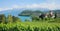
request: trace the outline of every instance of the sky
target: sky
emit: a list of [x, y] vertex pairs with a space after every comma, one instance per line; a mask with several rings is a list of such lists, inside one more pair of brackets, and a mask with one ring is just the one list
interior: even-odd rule
[[60, 0], [0, 0], [0, 11], [9, 10], [9, 9], [18, 8], [46, 8], [51, 10], [60, 9]]

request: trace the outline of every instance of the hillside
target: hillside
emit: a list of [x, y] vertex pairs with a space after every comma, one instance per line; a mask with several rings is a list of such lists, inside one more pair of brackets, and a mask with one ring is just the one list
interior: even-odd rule
[[40, 13], [44, 13], [42, 11], [38, 10], [33, 11], [31, 10], [26, 10], [22, 11], [19, 15], [20, 16], [28, 16], [35, 15], [39, 15]]
[[5, 14], [7, 16], [9, 14], [11, 14], [13, 16], [19, 16], [17, 15], [22, 13], [21, 12], [26, 10], [29, 11], [31, 12], [28, 12], [28, 14], [33, 12], [31, 11], [35, 11], [36, 13], [36, 10], [44, 12], [47, 12], [48, 10], [49, 9], [39, 8], [35, 8], [31, 9], [21, 8], [22, 9], [18, 9], [6, 10], [0, 11], [0, 14]]

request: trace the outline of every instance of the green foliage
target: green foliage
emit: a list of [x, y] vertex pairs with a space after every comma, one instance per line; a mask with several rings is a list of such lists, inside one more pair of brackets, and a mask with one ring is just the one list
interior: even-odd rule
[[11, 15], [9, 14], [7, 18], [8, 23], [9, 22], [13, 22], [13, 19]]
[[60, 31], [60, 23], [49, 23], [43, 22], [45, 23], [39, 22], [21, 22], [17, 23], [9, 23], [5, 24], [1, 23], [0, 26], [0, 31]]
[[2, 19], [2, 23], [5, 23], [6, 19], [5, 15], [3, 15]]
[[38, 16], [32, 15], [31, 14], [32, 20], [33, 21], [39, 21], [40, 20]]
[[13, 21], [14, 22], [21, 22], [20, 18], [13, 16], [12, 15]]
[[0, 14], [0, 23], [3, 22], [1, 23], [5, 23], [6, 19], [5, 15], [4, 14]]

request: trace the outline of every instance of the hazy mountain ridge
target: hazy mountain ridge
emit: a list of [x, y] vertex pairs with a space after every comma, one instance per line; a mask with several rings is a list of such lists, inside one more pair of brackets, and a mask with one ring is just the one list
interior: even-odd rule
[[[14, 9], [10, 10], [0, 11], [0, 14], [5, 14], [6, 15], [10, 14], [14, 16], [18, 16], [18, 14], [25, 10], [29, 10], [33, 11], [36, 10], [34, 11], [38, 10], [39, 10], [46, 13], [47, 11], [48, 13], [49, 9], [45, 9], [41, 8], [42, 9], [38, 8], [32, 9], [27, 9], [21, 8], [23, 9]], [[53, 10], [59, 12], [60, 14], [60, 10]]]

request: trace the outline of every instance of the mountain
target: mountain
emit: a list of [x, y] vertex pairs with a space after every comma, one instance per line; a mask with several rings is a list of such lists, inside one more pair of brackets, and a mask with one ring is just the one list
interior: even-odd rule
[[25, 8], [20, 8], [22, 9], [16, 9], [6, 10], [0, 11], [0, 14], [5, 14], [7, 16], [9, 14], [11, 14], [13, 16], [18, 16], [18, 14], [25, 10], [33, 10], [31, 11], [39, 10], [45, 12], [46, 12], [50, 9], [42, 8], [27, 8], [29, 9]]
[[0, 11], [0, 14], [5, 14], [7, 16], [9, 14], [11, 14], [13, 16], [18, 16], [18, 12], [19, 13], [24, 9], [11, 9], [13, 10], [8, 10]]

